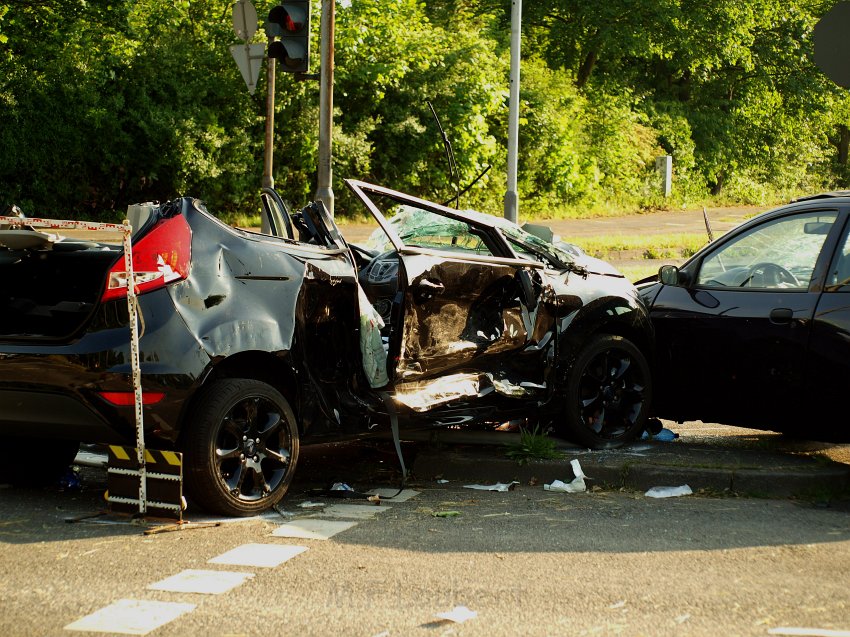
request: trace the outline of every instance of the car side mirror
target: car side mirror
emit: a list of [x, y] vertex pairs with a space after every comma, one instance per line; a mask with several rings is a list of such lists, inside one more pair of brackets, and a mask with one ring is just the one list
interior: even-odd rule
[[677, 266], [673, 265], [664, 265], [659, 268], [658, 278], [663, 284], [673, 286], [679, 286], [687, 283], [687, 277], [685, 273], [681, 272]]

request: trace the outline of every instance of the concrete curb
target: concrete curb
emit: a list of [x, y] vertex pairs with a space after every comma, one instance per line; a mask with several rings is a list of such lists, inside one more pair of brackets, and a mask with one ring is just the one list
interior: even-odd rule
[[557, 479], [567, 482], [574, 477], [569, 460], [578, 458], [590, 486], [597, 485], [610, 489], [623, 488], [642, 492], [656, 486], [676, 486], [688, 484], [694, 492], [725, 493], [757, 497], [783, 498], [794, 497], [822, 499], [845, 493], [850, 487], [850, 466], [839, 462], [826, 462], [809, 457], [791, 456], [781, 453], [752, 452], [744, 449], [724, 456], [724, 464], [718, 464], [716, 455], [711, 450], [677, 449], [677, 464], [666, 464], [670, 454], [660, 454], [657, 460], [642, 458], [637, 461], [627, 453], [565, 450], [565, 458], [556, 460], [533, 460], [523, 465], [505, 457], [503, 447], [482, 446], [457, 449], [420, 449], [412, 464], [413, 476], [419, 480], [431, 480], [437, 477], [470, 483], [488, 483], [518, 481], [526, 485], [533, 478], [541, 485]]

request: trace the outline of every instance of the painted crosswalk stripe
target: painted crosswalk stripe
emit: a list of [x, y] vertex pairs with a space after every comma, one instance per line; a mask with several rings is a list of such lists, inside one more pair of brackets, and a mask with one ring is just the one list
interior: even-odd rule
[[144, 635], [166, 624], [187, 612], [194, 610], [195, 604], [123, 599], [63, 627], [66, 630], [73, 631], [96, 632], [133, 635]]
[[301, 519], [279, 526], [272, 534], [273, 536], [291, 538], [322, 540], [326, 540], [341, 532], [349, 529], [357, 525], [357, 522], [350, 521], [315, 519]]
[[337, 504], [325, 508], [325, 509], [310, 516], [314, 518], [318, 517], [323, 518], [342, 518], [362, 520], [368, 519], [372, 519], [378, 514], [390, 509], [390, 506], [383, 505], [379, 506], [369, 505], [341, 504]]
[[377, 488], [367, 492], [371, 495], [378, 495], [382, 498], [391, 498], [393, 503], [400, 503], [405, 502], [419, 495], [422, 492], [410, 489], [404, 489], [399, 492], [399, 490], [395, 488]]
[[187, 569], [175, 575], [150, 585], [146, 588], [153, 590], [208, 594], [216, 595], [224, 593], [240, 585], [249, 579], [254, 577], [254, 573]]
[[208, 563], [255, 567], [273, 568], [309, 549], [307, 547], [299, 546], [272, 544], [244, 544], [209, 560]]

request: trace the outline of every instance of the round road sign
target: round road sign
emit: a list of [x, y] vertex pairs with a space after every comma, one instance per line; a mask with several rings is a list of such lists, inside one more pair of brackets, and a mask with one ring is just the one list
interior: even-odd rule
[[250, 0], [238, 0], [233, 6], [232, 12], [233, 16], [233, 26], [237, 37], [243, 40], [249, 40], [253, 37], [257, 30], [258, 24], [258, 19], [256, 10]]
[[831, 79], [839, 85], [846, 88], [850, 87], [850, 38], [848, 34], [850, 30], [850, 2], [843, 2], [838, 4], [825, 14], [816, 25], [814, 31], [814, 60], [817, 66]]

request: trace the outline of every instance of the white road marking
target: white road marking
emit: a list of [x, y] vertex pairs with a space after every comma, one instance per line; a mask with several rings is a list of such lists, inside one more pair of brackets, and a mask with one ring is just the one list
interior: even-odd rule
[[146, 588], [153, 590], [208, 594], [218, 595], [226, 592], [240, 585], [249, 579], [255, 577], [253, 573], [189, 569], [150, 585]]
[[272, 534], [273, 536], [291, 538], [326, 540], [341, 532], [349, 529], [357, 525], [357, 522], [351, 521], [328, 520], [320, 519], [300, 519], [283, 525], [277, 528]]
[[122, 599], [64, 627], [65, 630], [76, 631], [113, 633], [133, 635], [144, 635], [188, 612], [194, 610], [196, 604]]
[[409, 489], [405, 489], [400, 492], [400, 494], [396, 488], [377, 488], [367, 492], [371, 495], [378, 495], [382, 498], [391, 498], [393, 503], [398, 503], [405, 502], [420, 494], [421, 492]]
[[307, 547], [275, 544], [260, 544], [252, 543], [240, 546], [209, 560], [208, 563], [259, 567], [270, 568], [275, 567], [309, 549]]
[[389, 506], [383, 505], [379, 506], [371, 505], [338, 504], [327, 507], [324, 511], [313, 514], [309, 517], [323, 517], [356, 519], [358, 520], [373, 519], [377, 514], [392, 508]]

